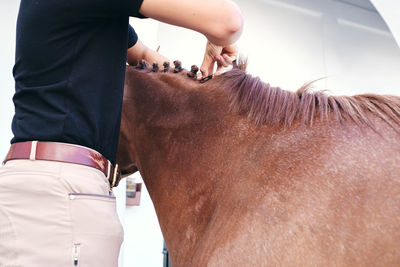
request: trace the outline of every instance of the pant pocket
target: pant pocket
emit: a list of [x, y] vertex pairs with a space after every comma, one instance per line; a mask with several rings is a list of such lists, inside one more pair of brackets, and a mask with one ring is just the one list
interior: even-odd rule
[[0, 207], [0, 267], [6, 267], [10, 266], [15, 267], [21, 266], [17, 264], [18, 257], [16, 235], [15, 230], [5, 210]]
[[73, 251], [71, 261], [71, 266], [89, 267], [93, 266], [100, 267], [118, 267], [118, 261], [119, 252], [123, 239], [123, 230], [116, 211], [116, 201], [115, 197], [106, 195], [84, 194], [80, 193], [69, 193], [71, 213], [71, 219], [73, 231], [73, 242], [72, 247]]

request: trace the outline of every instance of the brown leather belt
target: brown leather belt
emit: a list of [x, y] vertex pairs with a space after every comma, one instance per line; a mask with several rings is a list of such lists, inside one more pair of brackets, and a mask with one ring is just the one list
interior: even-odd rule
[[118, 168], [118, 164], [114, 167], [108, 160], [99, 153], [95, 151], [85, 147], [70, 144], [53, 142], [47, 142], [30, 141], [26, 142], [13, 143], [3, 163], [4, 164], [10, 160], [19, 159], [42, 160], [54, 161], [78, 164], [92, 167], [102, 171], [109, 181], [111, 187], [117, 186], [121, 178], [120, 170]]

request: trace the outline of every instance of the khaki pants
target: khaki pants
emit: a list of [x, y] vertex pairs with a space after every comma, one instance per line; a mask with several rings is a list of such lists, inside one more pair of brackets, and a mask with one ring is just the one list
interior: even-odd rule
[[0, 167], [0, 267], [68, 267], [72, 266], [89, 267], [117, 267], [120, 246], [123, 240], [123, 230], [116, 212], [115, 196], [110, 195], [109, 183], [103, 173], [94, 168], [73, 164], [48, 161], [12, 160]]

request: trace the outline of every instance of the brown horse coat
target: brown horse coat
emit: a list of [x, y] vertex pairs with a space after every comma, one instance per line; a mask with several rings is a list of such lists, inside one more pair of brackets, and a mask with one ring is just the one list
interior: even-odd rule
[[129, 67], [126, 76], [121, 133], [118, 161], [126, 174], [139, 169], [152, 198], [174, 267], [185, 266], [400, 266], [400, 258], [400, 102], [400, 98], [369, 95], [348, 97], [334, 97], [302, 89], [295, 93], [273, 88], [250, 76], [240, 66], [203, 84], [190, 80], [184, 71], [178, 74], [154, 72]]

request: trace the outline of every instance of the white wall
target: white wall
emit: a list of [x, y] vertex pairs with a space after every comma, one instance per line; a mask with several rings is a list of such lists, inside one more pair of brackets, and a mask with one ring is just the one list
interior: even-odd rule
[[382, 16], [390, 29], [396, 40], [398, 45], [400, 46], [400, 1], [394, 0], [371, 0], [371, 1]]
[[14, 107], [11, 100], [14, 92], [14, 81], [12, 75], [12, 69], [14, 62], [15, 38], [16, 18], [19, 5], [19, 1], [13, 0], [2, 0], [0, 3], [0, 124], [0, 157], [1, 161], [5, 156], [9, 148], [10, 141], [12, 137], [11, 128], [11, 122], [14, 111]]
[[[245, 29], [239, 44], [242, 53], [249, 58], [249, 72], [260, 77], [265, 81], [288, 90], [295, 90], [305, 83], [323, 77], [329, 77], [318, 84], [321, 89], [328, 89], [334, 94], [347, 94], [364, 93], [373, 91], [388, 94], [395, 94], [399, 87], [400, 79], [398, 72], [400, 68], [400, 50], [385, 23], [369, 1], [358, 0], [236, 0], [245, 15]], [[192, 33], [188, 34], [171, 26], [161, 24], [159, 31], [159, 41], [166, 54], [173, 58], [179, 57], [188, 66], [195, 63], [200, 64], [203, 39], [198, 34]]]
[[[151, 199], [145, 186], [142, 186], [141, 202], [139, 206], [134, 206], [126, 207], [125, 220], [124, 262], [124, 267], [150, 267], [155, 266], [162, 267], [163, 257], [162, 251], [163, 249], [163, 238]], [[137, 173], [132, 176], [138, 182], [142, 182], [141, 176]]]

